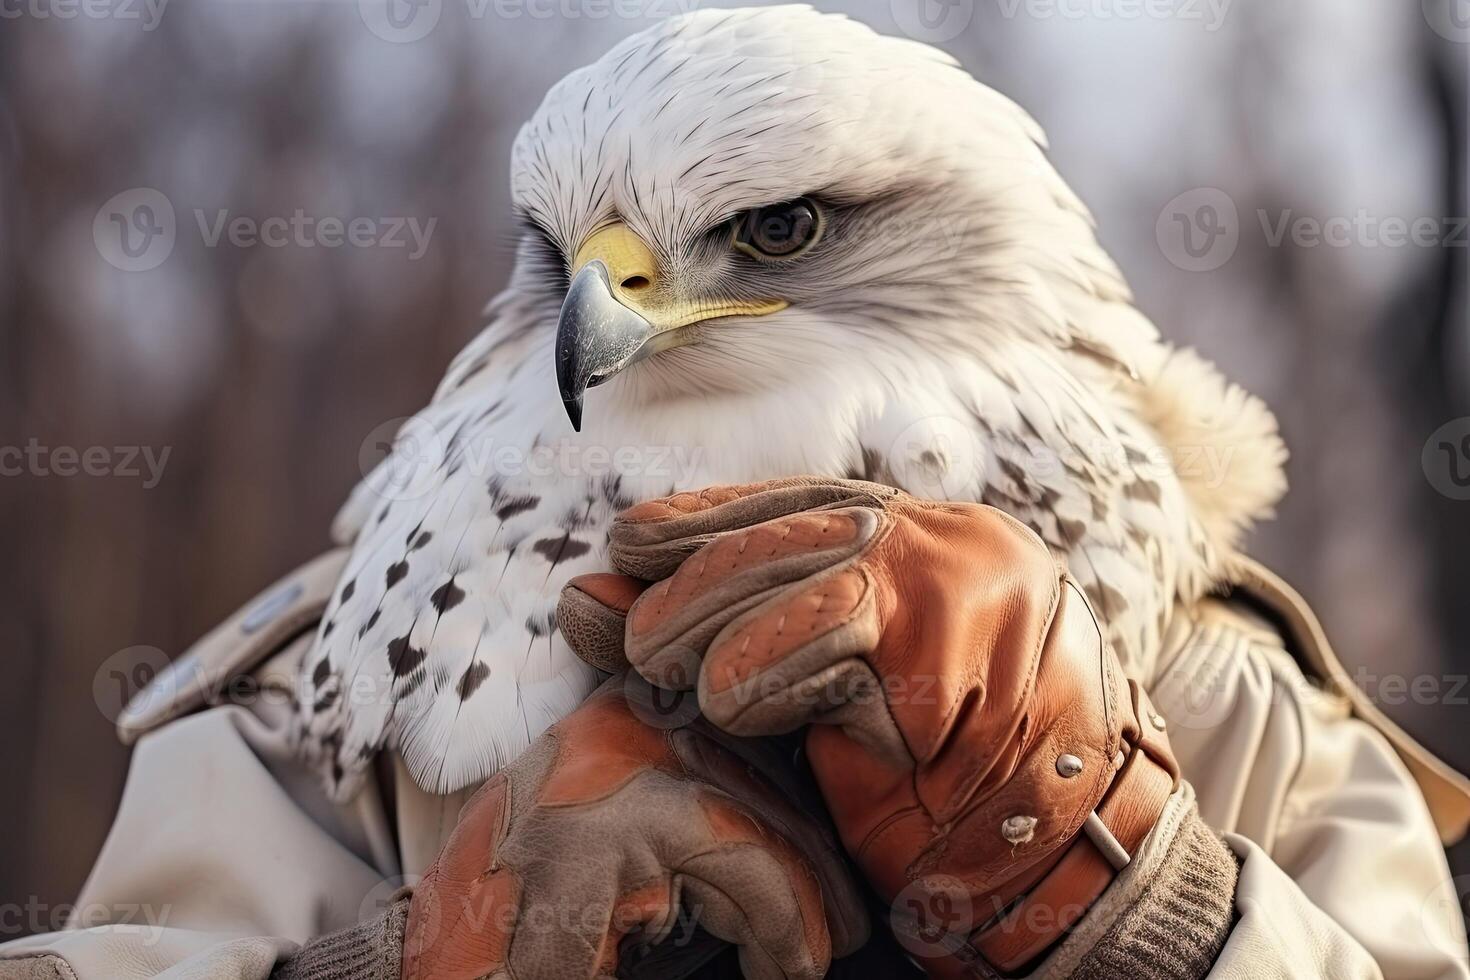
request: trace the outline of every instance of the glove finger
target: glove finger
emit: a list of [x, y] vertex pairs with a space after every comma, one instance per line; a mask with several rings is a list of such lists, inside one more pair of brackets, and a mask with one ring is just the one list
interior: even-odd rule
[[695, 687], [701, 662], [710, 642], [729, 622], [780, 595], [789, 586], [823, 572], [858, 555], [873, 541], [883, 523], [882, 511], [860, 506], [800, 513], [717, 536], [675, 569], [671, 576], [649, 588], [634, 603], [628, 617], [625, 650], [628, 660], [648, 682], [680, 691]]
[[811, 866], [787, 840], [766, 827], [732, 799], [711, 790], [700, 795], [704, 815], [719, 845], [683, 861], [678, 868], [682, 903], [706, 931], [739, 946], [742, 971], [746, 977], [775, 980], [817, 980], [824, 975], [833, 955], [819, 880]]
[[905, 767], [913, 762], [888, 707], [887, 691], [865, 658], [877, 646], [882, 628], [876, 595], [868, 574], [860, 567], [846, 565], [806, 581], [731, 620], [711, 642], [698, 681], [699, 705], [709, 721], [736, 736], [778, 735], [811, 723], [838, 724], [855, 740], [880, 757]]
[[673, 747], [687, 771], [742, 802], [766, 824], [795, 845], [808, 860], [819, 881], [833, 955], [846, 956], [867, 943], [869, 928], [865, 900], [853, 877], [850, 866], [834, 837], [795, 802], [802, 790], [795, 785], [781, 785], [786, 766], [769, 740], [738, 740], [704, 726], [702, 731], [682, 730], [671, 734]]
[[498, 851], [503, 841], [510, 807], [509, 782], [502, 773], [484, 785], [466, 805], [463, 819], [457, 826], [438, 859], [417, 884], [405, 930], [402, 974], [405, 980], [427, 980], [434, 977], [495, 976], [505, 969], [521, 894], [519, 879], [504, 869], [495, 870]]
[[635, 600], [648, 587], [648, 583], [630, 576], [610, 573], [595, 573], [573, 577], [563, 589], [557, 606], [557, 624], [563, 635], [576, 654], [589, 665], [607, 672], [616, 672], [627, 666], [624, 643], [626, 617]]
[[525, 894], [516, 915], [514, 938], [509, 951], [507, 975], [522, 980], [611, 980], [616, 974], [623, 936], [647, 923], [671, 919], [672, 884], [669, 879], [656, 880], [621, 895], [616, 894], [610, 871], [589, 863], [526, 882]]
[[802, 512], [852, 506], [877, 507], [900, 492], [891, 488], [864, 482], [804, 477], [751, 484], [713, 487], [643, 502], [619, 514], [609, 533], [609, 557], [614, 569], [649, 580], [666, 579], [687, 558], [718, 536]]

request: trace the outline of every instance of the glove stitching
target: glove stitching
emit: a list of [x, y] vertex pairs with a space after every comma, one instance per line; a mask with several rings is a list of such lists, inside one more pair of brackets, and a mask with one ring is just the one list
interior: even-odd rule
[[[824, 589], [819, 596], [819, 601], [815, 611], [816, 614], [823, 612], [826, 602], [831, 595], [830, 591]], [[819, 624], [819, 621], [814, 619], [809, 630], [813, 633]]]
[[[856, 567], [862, 575], [864, 583], [862, 596], [845, 619], [832, 625], [824, 632], [823, 636], [834, 633], [851, 625], [860, 619], [866, 604], [876, 602], [874, 584], [865, 567], [858, 564], [866, 552], [864, 549], [834, 565], [817, 573], [824, 581], [829, 582]], [[769, 700], [769, 696], [748, 704], [742, 705], [737, 713], [726, 720], [726, 724], [735, 724], [750, 710], [757, 705]], [[748, 631], [752, 623], [746, 623], [739, 628], [745, 632], [740, 653], [731, 655], [732, 661], [743, 657], [754, 635]], [[895, 730], [908, 748], [907, 741], [893, 716], [891, 708], [885, 700], [884, 705]], [[859, 654], [853, 654], [860, 660], [877, 676], [870, 663]], [[791, 588], [790, 584], [777, 587], [777, 596]], [[797, 651], [791, 651], [788, 656], [794, 656]], [[767, 668], [776, 666], [768, 663]], [[785, 689], [790, 691], [790, 684]], [[786, 619], [783, 613], [782, 622]]]
[[[409, 951], [409, 937], [405, 936], [405, 957], [412, 965], [405, 973], [404, 980], [416, 980], [420, 975], [419, 967], [425, 951], [424, 936], [416, 933], [413, 937], [414, 949]], [[428, 922], [434, 921], [434, 913], [438, 899], [437, 893], [431, 889], [426, 889], [427, 893], [424, 903], [423, 914], [423, 921]], [[419, 889], [430, 883], [438, 876], [437, 865], [427, 873], [419, 884]]]

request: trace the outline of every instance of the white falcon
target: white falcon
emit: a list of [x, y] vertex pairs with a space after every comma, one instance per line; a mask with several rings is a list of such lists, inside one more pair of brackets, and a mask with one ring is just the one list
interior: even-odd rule
[[338, 799], [349, 796], [376, 751], [396, 746], [415, 779], [428, 791], [449, 792], [490, 775], [584, 698], [599, 680], [559, 636], [553, 610], [570, 576], [602, 568], [606, 529], [615, 512], [639, 499], [709, 484], [811, 474], [873, 478], [924, 496], [988, 502], [1027, 522], [1071, 565], [1130, 671], [1148, 674], [1173, 607], [1210, 589], [1230, 568], [1241, 533], [1284, 492], [1284, 450], [1269, 412], [1196, 356], [1163, 343], [1096, 239], [1086, 210], [1045, 159], [1039, 127], [1013, 103], [968, 76], [943, 52], [800, 6], [697, 12], [658, 23], [557, 84], [515, 140], [512, 194], [523, 229], [510, 286], [489, 305], [489, 324], [454, 361], [430, 404], [402, 429], [394, 453], [353, 492], [333, 531], [356, 545], [305, 670], [296, 734]]

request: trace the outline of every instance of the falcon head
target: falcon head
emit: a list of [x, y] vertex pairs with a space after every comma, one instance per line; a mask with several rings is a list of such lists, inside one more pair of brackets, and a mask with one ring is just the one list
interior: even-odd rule
[[[585, 412], [679, 410], [680, 402], [727, 394], [763, 395], [820, 380], [851, 386], [888, 381], [906, 364], [939, 366], [963, 353], [997, 359], [1006, 343], [1065, 346], [1078, 338], [1059, 290], [1121, 290], [1114, 268], [1096, 248], [1085, 211], [1042, 156], [1039, 130], [1015, 105], [965, 74], [947, 55], [925, 45], [878, 35], [854, 21], [796, 6], [734, 11], [708, 10], [670, 20], [625, 41], [600, 60], [559, 82], [518, 136], [513, 156], [513, 201], [528, 228], [527, 259], [515, 285], [561, 304], [554, 356], [559, 394], [575, 428]], [[1116, 358], [1126, 353], [1094, 337], [1092, 347]]]

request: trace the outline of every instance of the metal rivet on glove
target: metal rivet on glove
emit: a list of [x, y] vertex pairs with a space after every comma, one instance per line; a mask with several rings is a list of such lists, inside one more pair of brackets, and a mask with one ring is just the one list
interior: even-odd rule
[[1009, 842], [1014, 845], [1025, 843], [1032, 839], [1037, 822], [1037, 817], [1023, 815], [1018, 815], [1007, 818], [1001, 825], [1001, 834]]
[[1071, 754], [1063, 754], [1056, 759], [1056, 770], [1063, 778], [1071, 778], [1083, 772], [1083, 761], [1078, 757]]
[[1166, 725], [1165, 719], [1156, 713], [1150, 713], [1150, 719], [1155, 727], [1161, 730], [1165, 729]]

